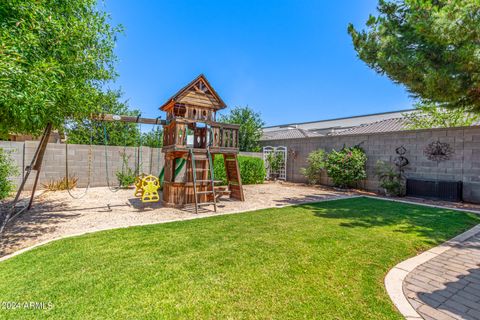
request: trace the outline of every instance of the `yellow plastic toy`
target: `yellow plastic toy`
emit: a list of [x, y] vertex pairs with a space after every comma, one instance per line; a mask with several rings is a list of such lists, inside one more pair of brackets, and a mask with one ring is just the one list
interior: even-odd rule
[[137, 197], [142, 197], [143, 195], [143, 188], [142, 183], [143, 179], [147, 176], [146, 174], [142, 173], [135, 178], [135, 180], [134, 184], [136, 189], [135, 190], [134, 196]]
[[158, 194], [157, 190], [159, 189], [160, 185], [159, 179], [157, 177], [150, 175], [148, 175], [142, 179], [142, 187], [143, 191], [142, 198], [142, 202], [146, 203], [149, 202], [156, 202], [160, 200], [159, 194]]

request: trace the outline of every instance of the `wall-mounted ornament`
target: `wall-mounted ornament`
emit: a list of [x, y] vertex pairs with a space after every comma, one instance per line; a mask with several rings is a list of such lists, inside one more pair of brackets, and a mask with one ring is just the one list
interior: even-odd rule
[[454, 152], [450, 145], [451, 144], [441, 142], [439, 140], [432, 142], [427, 145], [424, 150], [425, 155], [429, 160], [438, 162], [443, 161], [449, 160], [451, 156]]
[[405, 171], [405, 167], [408, 166], [409, 162], [409, 160], [404, 156], [407, 150], [406, 149], [403, 145], [401, 146], [396, 148], [395, 151], [397, 155], [398, 156], [394, 159], [394, 163], [397, 167], [399, 171], [400, 176], [403, 177], [404, 171]]

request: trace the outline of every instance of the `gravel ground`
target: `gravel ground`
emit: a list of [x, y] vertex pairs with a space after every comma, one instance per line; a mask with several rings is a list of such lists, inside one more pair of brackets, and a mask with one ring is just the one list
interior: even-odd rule
[[[190, 210], [181, 210], [163, 207], [160, 203], [148, 204], [142, 204], [140, 200], [134, 197], [132, 189], [123, 190], [113, 193], [106, 187], [96, 188], [91, 188], [85, 197], [81, 199], [72, 199], [67, 192], [46, 192], [36, 199], [33, 209], [25, 213], [8, 225], [0, 241], [0, 257], [27, 247], [50, 240], [77, 234], [130, 226], [160, 223], [165, 221], [180, 220], [216, 215], [224, 213], [234, 213], [308, 202], [312, 202], [354, 194], [350, 192], [338, 192], [331, 189], [319, 187], [313, 187], [297, 184], [276, 182], [259, 185], [252, 185], [244, 186], [246, 202], [223, 200], [219, 203], [217, 213], [213, 212], [213, 207], [206, 207], [197, 215]], [[83, 189], [73, 190], [73, 195], [82, 193]]]

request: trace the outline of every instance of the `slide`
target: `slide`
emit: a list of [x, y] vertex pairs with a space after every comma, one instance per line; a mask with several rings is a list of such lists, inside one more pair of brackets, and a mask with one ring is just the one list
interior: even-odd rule
[[[186, 160], [182, 158], [178, 158], [180, 159], [176, 159], [175, 170], [174, 175], [175, 173], [175, 177], [180, 173], [184, 166], [186, 162]], [[164, 188], [163, 187], [164, 171], [164, 167], [163, 167], [159, 176], [160, 185], [160, 189]]]

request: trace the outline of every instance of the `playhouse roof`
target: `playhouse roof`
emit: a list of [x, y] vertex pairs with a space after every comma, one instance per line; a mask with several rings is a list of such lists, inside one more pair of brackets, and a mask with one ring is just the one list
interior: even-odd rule
[[169, 110], [176, 103], [182, 103], [202, 107], [207, 107], [217, 109], [223, 109], [227, 107], [224, 102], [210, 84], [204, 75], [202, 73], [180, 90], [163, 104], [160, 108], [160, 110], [165, 111]]

